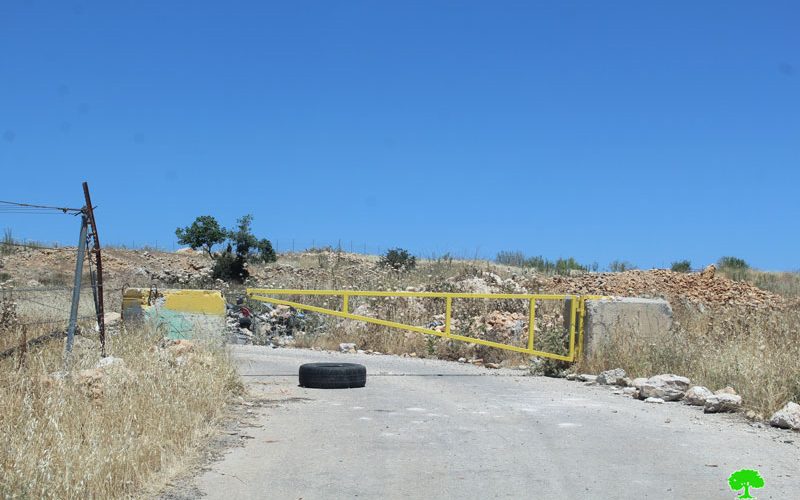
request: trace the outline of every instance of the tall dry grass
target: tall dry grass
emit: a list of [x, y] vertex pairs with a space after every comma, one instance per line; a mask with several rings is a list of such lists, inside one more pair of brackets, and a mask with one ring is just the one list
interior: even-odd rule
[[632, 376], [650, 376], [661, 373], [673, 373], [689, 377], [693, 383], [706, 386], [713, 390], [728, 386], [733, 386], [742, 397], [744, 406], [764, 416], [768, 416], [789, 401], [800, 401], [800, 311], [795, 309], [777, 310], [736, 307], [725, 307], [704, 310], [685, 304], [673, 304], [675, 323], [670, 335], [665, 337], [647, 337], [636, 331], [617, 332], [612, 341], [602, 346], [579, 363], [578, 370], [593, 373], [622, 366]]
[[123, 359], [127, 370], [110, 371], [108, 376], [92, 381], [81, 370], [93, 367], [98, 360], [97, 350], [76, 348], [68, 376], [60, 380], [50, 375], [63, 368], [62, 342], [55, 341], [28, 352], [21, 367], [14, 358], [0, 361], [0, 496], [14, 498], [119, 498], [140, 495], [183, 467], [202, 443], [209, 438], [230, 397], [242, 389], [235, 371], [221, 347], [207, 346], [189, 355], [180, 364], [169, 351], [155, 347], [160, 339], [144, 330], [126, 332], [111, 339], [109, 350], [115, 356]]

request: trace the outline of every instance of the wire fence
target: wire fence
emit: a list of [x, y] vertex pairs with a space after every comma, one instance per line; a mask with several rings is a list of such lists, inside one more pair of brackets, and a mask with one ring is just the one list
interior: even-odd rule
[[[17, 347], [28, 340], [46, 336], [57, 337], [61, 334], [66, 334], [69, 323], [74, 286], [45, 286], [41, 287], [0, 287], [0, 353]], [[93, 333], [98, 330], [93, 287], [86, 285], [79, 288], [79, 299], [76, 320], [79, 331], [83, 333]], [[108, 311], [118, 311], [121, 307], [122, 287], [106, 287], [104, 291], [104, 297], [110, 306]]]

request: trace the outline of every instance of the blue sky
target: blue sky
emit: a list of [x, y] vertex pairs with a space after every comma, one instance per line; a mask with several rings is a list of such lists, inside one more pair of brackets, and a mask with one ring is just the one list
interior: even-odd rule
[[[374, 252], [399, 245], [423, 256], [450, 252], [456, 255], [492, 257], [501, 249], [551, 257], [568, 256], [603, 266], [617, 258], [649, 268], [687, 257], [697, 267], [734, 254], [763, 269], [800, 269], [800, 199], [800, 5], [796, 2], [711, 1], [707, 2], [443, 2], [85, 1], [3, 0], [0, 7], [0, 200], [81, 205], [81, 181], [89, 181], [104, 242], [174, 248], [174, 229], [206, 213], [231, 226], [241, 214], [253, 213], [255, 234], [268, 237], [282, 250], [328, 244]], [[75, 244], [77, 220], [66, 216], [0, 214], [0, 225], [21, 238]]]

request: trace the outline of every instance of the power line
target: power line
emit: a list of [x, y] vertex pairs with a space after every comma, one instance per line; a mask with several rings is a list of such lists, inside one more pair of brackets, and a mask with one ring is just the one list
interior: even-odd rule
[[83, 209], [42, 205], [31, 204], [16, 202], [4, 201], [0, 200], [0, 204], [6, 205], [10, 208], [13, 207], [31, 209], [53, 210], [57, 210], [66, 213], [72, 212], [73, 213], [79, 213], [83, 211]]

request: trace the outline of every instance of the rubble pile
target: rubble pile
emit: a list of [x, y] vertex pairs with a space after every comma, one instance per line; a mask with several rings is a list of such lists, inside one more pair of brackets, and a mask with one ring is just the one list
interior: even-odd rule
[[492, 311], [490, 313], [473, 318], [471, 331], [482, 332], [481, 338], [492, 341], [504, 343], [510, 343], [519, 341], [528, 332], [528, 316], [523, 314], [499, 311]]
[[214, 265], [210, 259], [203, 259], [201, 254], [183, 252], [177, 255], [190, 257], [176, 260], [172, 254], [155, 254], [145, 251], [140, 254], [146, 260], [145, 265], [136, 267], [133, 273], [139, 276], [145, 277], [151, 281], [170, 285], [171, 284], [188, 285], [194, 283], [203, 283], [211, 280]]
[[672, 300], [680, 300], [709, 305], [728, 305], [770, 308], [779, 308], [785, 305], [786, 300], [782, 297], [744, 282], [735, 281], [719, 276], [714, 276], [713, 272], [693, 273], [680, 273], [667, 270], [654, 269], [646, 271], [637, 270], [618, 273], [594, 273], [568, 277], [554, 276], [540, 284], [545, 290], [557, 293], [608, 295], [639, 297], [657, 297]]
[[226, 322], [228, 330], [228, 336], [231, 341], [238, 344], [246, 344], [265, 345], [275, 347], [292, 346], [295, 342], [294, 337], [312, 331], [318, 331], [322, 325], [321, 319], [315, 315], [305, 313], [289, 306], [261, 303], [257, 312], [241, 304], [228, 305]]

